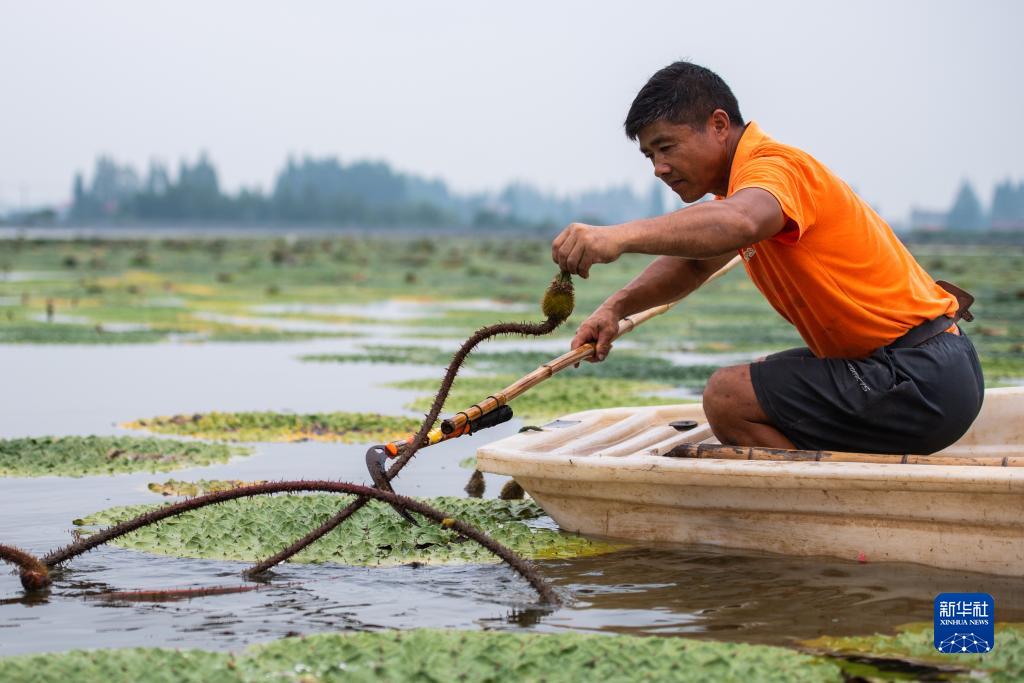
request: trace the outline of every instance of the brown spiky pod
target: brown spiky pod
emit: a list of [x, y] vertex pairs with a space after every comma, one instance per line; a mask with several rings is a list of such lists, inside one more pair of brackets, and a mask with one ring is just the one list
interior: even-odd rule
[[525, 491], [519, 483], [515, 479], [511, 479], [502, 487], [498, 497], [501, 500], [522, 500], [525, 496]]
[[[565, 320], [550, 317], [542, 323], [506, 322], [480, 328], [463, 343], [450, 362], [431, 407], [409, 447], [405, 449], [388, 469], [386, 475], [389, 481], [395, 478], [422, 446], [434, 425], [447, 398], [459, 370], [471, 351], [482, 342], [497, 335], [516, 334], [528, 336], [541, 336], [549, 333], [558, 327]], [[323, 524], [269, 558], [258, 563], [245, 572], [249, 576], [256, 576], [293, 556], [337, 527], [369, 501], [361, 498], [352, 502]], [[553, 285], [562, 276], [556, 276]]]
[[472, 526], [450, 518], [443, 512], [423, 503], [404, 496], [360, 485], [345, 482], [302, 480], [265, 483], [216, 492], [188, 499], [150, 511], [92, 534], [47, 555], [42, 561], [48, 567], [56, 566], [116, 538], [158, 521], [207, 506], [239, 498], [290, 492], [323, 492], [355, 495], [362, 499], [377, 499], [419, 514], [426, 518], [476, 542], [507, 563], [535, 589], [544, 603], [560, 605], [558, 596], [531, 564], [503, 545]]
[[12, 546], [0, 544], [0, 559], [18, 566], [20, 581], [26, 591], [35, 591], [44, 589], [50, 585], [50, 580], [48, 568], [40, 559], [27, 552]]
[[485, 492], [486, 488], [486, 482], [482, 472], [478, 469], [475, 469], [464, 488], [468, 496], [472, 498], [481, 498]]

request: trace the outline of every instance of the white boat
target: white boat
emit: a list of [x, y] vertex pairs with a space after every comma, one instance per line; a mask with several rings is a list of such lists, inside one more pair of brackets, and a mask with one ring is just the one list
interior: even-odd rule
[[[536, 431], [526, 431], [479, 448], [477, 463], [482, 471], [514, 477], [564, 530], [588, 535], [646, 542], [697, 543], [804, 556], [827, 556], [872, 562], [911, 562], [942, 568], [1024, 577], [1024, 387], [987, 390], [983, 410], [965, 437], [939, 454], [913, 457], [825, 454], [816, 462], [813, 453], [749, 449], [748, 456], [768, 459], [739, 459], [741, 450], [714, 445], [700, 404], [592, 410], [566, 415]], [[697, 421], [697, 428], [680, 433], [669, 422]], [[702, 449], [680, 445], [697, 442], [706, 444]], [[692, 457], [670, 457], [684, 451]]]

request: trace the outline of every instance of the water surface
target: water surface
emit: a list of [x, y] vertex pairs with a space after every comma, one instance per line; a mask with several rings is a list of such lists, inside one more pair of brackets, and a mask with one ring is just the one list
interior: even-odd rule
[[[539, 563], [566, 598], [567, 606], [551, 612], [536, 609], [532, 590], [503, 565], [369, 568], [288, 564], [278, 568], [260, 591], [161, 603], [108, 603], [90, 597], [103, 591], [242, 584], [243, 563], [158, 557], [106, 546], [70, 562], [47, 595], [25, 597], [15, 574], [0, 571], [0, 655], [85, 647], [162, 646], [230, 649], [291, 634], [350, 629], [435, 627], [519, 629], [669, 635], [781, 644], [825, 634], [848, 635], [887, 631], [910, 621], [930, 621], [935, 594], [946, 591], [985, 591], [995, 596], [1000, 621], [1024, 621], [1024, 581], [901, 564], [862, 564], [824, 558], [795, 558], [698, 546], [641, 546], [606, 556]], [[286, 343], [125, 345], [121, 346], [0, 346], [0, 436], [122, 433], [117, 424], [134, 418], [214, 410], [367, 411], [399, 413], [414, 394], [379, 386], [391, 380], [439, 375], [439, 369], [420, 366], [301, 363], [298, 355], [351, 352], [367, 338]], [[224, 464], [165, 473], [76, 478], [0, 478], [0, 540], [40, 553], [69, 541], [73, 519], [110, 506], [161, 501], [145, 484], [168, 479], [229, 478], [243, 479], [326, 478], [365, 482], [364, 445], [310, 443], [256, 444], [254, 454]], [[460, 495], [469, 473], [456, 464], [483, 443], [514, 433], [519, 423], [513, 422], [476, 436], [441, 444], [423, 452], [396, 482], [398, 491], [421, 496]], [[488, 495], [496, 495], [504, 478], [488, 475]]]

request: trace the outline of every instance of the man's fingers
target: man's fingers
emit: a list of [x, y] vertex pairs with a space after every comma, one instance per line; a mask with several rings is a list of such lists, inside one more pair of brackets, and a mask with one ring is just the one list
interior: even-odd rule
[[559, 262], [559, 251], [562, 244], [565, 240], [567, 238], [568, 228], [562, 230], [552, 243], [552, 260], [557, 263]]
[[555, 239], [552, 244], [552, 258], [559, 265], [562, 270], [566, 270], [566, 260], [575, 245], [577, 232], [574, 229], [574, 224], [571, 224], [562, 231]]
[[562, 270], [578, 275], [585, 279], [589, 277], [590, 267], [596, 263], [606, 263], [609, 259], [602, 255], [598, 244], [594, 242], [594, 227], [580, 224], [570, 224], [552, 241], [552, 258]]
[[570, 237], [563, 242], [558, 249], [556, 261], [559, 265], [560, 269], [565, 271], [572, 272], [569, 267], [569, 261], [572, 250], [574, 249], [576, 240], [574, 238]]
[[[578, 344], [574, 344], [574, 350], [584, 345], [589, 344], [594, 345], [595, 349], [595, 353], [588, 356], [584, 359], [588, 362], [596, 362], [596, 343], [597, 345], [596, 338], [592, 337], [587, 339], [581, 339]], [[576, 367], [580, 366], [577, 362]]]
[[597, 337], [597, 333], [590, 325], [584, 324], [577, 330], [571, 343], [571, 350], [574, 350], [588, 342], [594, 341]]
[[557, 248], [565, 238], [569, 230], [568, 226], [562, 230], [555, 238], [553, 241], [553, 246]]
[[[589, 362], [599, 362], [607, 352], [607, 347], [609, 347], [612, 335], [608, 333], [606, 326], [601, 326], [597, 324], [591, 327], [589, 325], [585, 335], [582, 327], [577, 333], [577, 338], [574, 339], [573, 344], [574, 349], [584, 344], [589, 343], [593, 345], [595, 350], [593, 354], [585, 359]], [[601, 355], [604, 347], [605, 353]]]
[[605, 360], [612, 349], [614, 345], [610, 342], [605, 343], [600, 343], [596, 346], [595, 353], [593, 357], [593, 362], [601, 362]]
[[612, 348], [612, 343], [615, 337], [615, 332], [611, 329], [606, 327], [600, 331], [595, 345], [596, 349], [595, 356], [598, 361], [602, 361], [605, 359]]
[[589, 269], [593, 262], [593, 260], [588, 252], [585, 244], [584, 244], [578, 261], [576, 265], [576, 271], [579, 276], [585, 279], [587, 279], [589, 275]]
[[618, 332], [618, 320], [600, 310], [593, 314], [579, 326], [571, 342], [571, 349], [576, 350], [588, 343], [593, 345], [595, 351], [586, 357], [587, 362], [600, 362], [604, 360], [612, 349], [612, 344]]
[[569, 264], [569, 259], [572, 258], [572, 250], [575, 249], [575, 240], [566, 240], [558, 250], [558, 267], [567, 272], [572, 272], [571, 266]]
[[585, 254], [586, 248], [582, 240], [574, 240], [574, 244], [566, 260], [566, 266], [564, 269], [573, 274], [579, 274], [579, 266]]

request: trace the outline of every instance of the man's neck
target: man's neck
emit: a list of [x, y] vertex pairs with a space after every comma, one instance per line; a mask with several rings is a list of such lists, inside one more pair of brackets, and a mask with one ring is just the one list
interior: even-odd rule
[[744, 126], [731, 129], [725, 152], [726, 163], [723, 173], [713, 191], [716, 195], [724, 197], [727, 194], [732, 165], [740, 140], [748, 124], [744, 124]]

